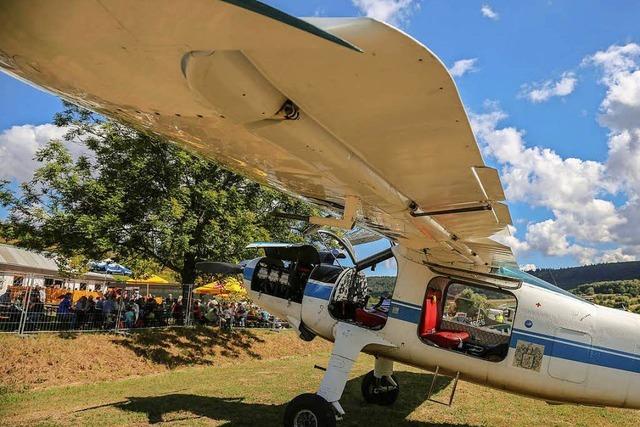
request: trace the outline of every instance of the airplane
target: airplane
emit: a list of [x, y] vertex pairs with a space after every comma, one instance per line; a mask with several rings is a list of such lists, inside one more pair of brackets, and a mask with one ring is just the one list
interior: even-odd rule
[[[330, 212], [333, 216], [304, 218], [313, 226], [343, 230], [364, 229], [388, 238], [390, 248], [344, 266], [307, 244], [255, 244], [266, 254], [242, 265], [203, 264], [202, 268], [241, 275], [255, 302], [294, 325], [302, 339], [322, 338], [334, 343], [319, 390], [292, 398], [284, 414], [284, 426], [333, 426], [346, 415], [339, 401], [355, 360], [361, 351], [375, 357], [374, 367], [362, 382], [363, 399], [372, 404], [392, 405], [399, 396], [400, 385], [393, 373], [396, 361], [451, 377], [454, 381], [450, 404], [458, 379], [555, 403], [640, 408], [640, 316], [595, 305], [519, 270], [510, 248], [491, 238], [506, 231], [511, 219], [497, 171], [485, 165], [454, 82], [442, 62], [426, 46], [388, 24], [367, 18], [296, 18], [255, 0], [139, 0], [6, 0], [0, 3], [0, 67], [8, 74], [75, 103], [146, 132], [154, 132], [258, 182], [306, 200]], [[397, 263], [397, 279], [391, 297], [374, 306], [363, 271], [389, 259]]]

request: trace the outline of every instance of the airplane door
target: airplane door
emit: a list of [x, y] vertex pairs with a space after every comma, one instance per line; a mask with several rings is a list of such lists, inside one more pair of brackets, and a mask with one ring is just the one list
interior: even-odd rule
[[317, 334], [326, 337], [332, 337], [332, 330], [336, 322], [331, 316], [329, 312], [328, 307], [335, 284], [344, 273], [346, 271], [339, 267], [327, 265], [322, 265], [315, 268], [306, 286], [302, 302], [302, 320], [307, 327]]
[[548, 367], [549, 376], [559, 379], [575, 383], [582, 383], [587, 379], [589, 363], [591, 356], [592, 337], [587, 333], [580, 331], [563, 328], [558, 328], [555, 333], [555, 337], [549, 353], [551, 357]]

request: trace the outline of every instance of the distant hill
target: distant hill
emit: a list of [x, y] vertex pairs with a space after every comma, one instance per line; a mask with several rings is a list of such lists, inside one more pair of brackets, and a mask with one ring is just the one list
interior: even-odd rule
[[[576, 288], [581, 285], [586, 284], [591, 284], [595, 282], [605, 282], [640, 279], [640, 261], [634, 261], [630, 262], [608, 263], [556, 269], [542, 269], [527, 272], [561, 288], [568, 290]], [[395, 284], [395, 277], [389, 276], [368, 276], [368, 282], [369, 288], [373, 295], [379, 296], [383, 292], [392, 292]]]
[[555, 269], [541, 269], [534, 271], [527, 271], [531, 274], [564, 289], [572, 289], [584, 284], [598, 282], [640, 279], [640, 261], [598, 264], [575, 267]]
[[368, 276], [367, 281], [369, 289], [371, 295], [378, 297], [382, 295], [385, 292], [392, 293], [395, 285], [396, 276]]

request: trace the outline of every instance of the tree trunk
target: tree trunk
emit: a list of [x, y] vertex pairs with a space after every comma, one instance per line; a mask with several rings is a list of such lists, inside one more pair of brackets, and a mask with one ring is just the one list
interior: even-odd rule
[[197, 275], [195, 267], [196, 263], [195, 258], [190, 254], [185, 256], [183, 267], [180, 273], [182, 285], [182, 291], [183, 299], [185, 306], [189, 300], [189, 295], [190, 289], [192, 289], [191, 285], [194, 285]]

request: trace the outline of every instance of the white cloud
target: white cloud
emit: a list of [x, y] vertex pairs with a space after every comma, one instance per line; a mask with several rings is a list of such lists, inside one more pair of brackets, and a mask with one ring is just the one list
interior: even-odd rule
[[352, 3], [364, 14], [369, 17], [395, 25], [399, 25], [406, 22], [414, 11], [419, 8], [419, 0], [352, 0]]
[[530, 224], [527, 228], [526, 239], [532, 250], [538, 250], [546, 255], [555, 256], [564, 256], [569, 255], [577, 259], [580, 264], [591, 264], [598, 253], [598, 250], [592, 247], [588, 247], [568, 241], [568, 234], [564, 228], [561, 220], [548, 219], [537, 223]]
[[606, 93], [600, 105], [599, 122], [610, 129], [608, 144], [608, 158], [605, 165], [608, 179], [627, 196], [627, 201], [619, 210], [626, 221], [614, 227], [613, 231], [618, 241], [625, 244], [625, 250], [620, 252], [611, 252], [602, 260], [628, 259], [640, 254], [640, 45], [631, 42], [625, 45], [613, 45], [583, 59], [583, 65], [593, 66], [601, 70], [602, 76], [600, 81], [606, 88]]
[[1, 132], [0, 135], [0, 178], [11, 180], [15, 179], [21, 182], [30, 179], [34, 170], [38, 163], [33, 159], [37, 150], [43, 146], [51, 139], [61, 139], [66, 130], [50, 124], [36, 126], [32, 125], [14, 126]]
[[[46, 143], [52, 139], [62, 139], [68, 129], [59, 127], [52, 124], [45, 124], [43, 125], [29, 125], [15, 126], [0, 132], [0, 178], [22, 182], [30, 179], [39, 164], [34, 158], [37, 150], [43, 147]], [[86, 148], [83, 144], [68, 143], [67, 145], [74, 159], [88, 152]]]
[[574, 72], [564, 72], [558, 80], [547, 80], [542, 82], [524, 85], [522, 89], [521, 96], [526, 98], [532, 102], [539, 103], [547, 101], [553, 97], [563, 97], [569, 95], [574, 91], [577, 84], [577, 78]]
[[530, 249], [529, 243], [525, 241], [519, 240], [515, 235], [517, 230], [515, 226], [511, 225], [508, 225], [507, 229], [500, 233], [492, 236], [492, 240], [493, 239], [511, 248], [516, 258], [521, 254], [527, 253]]
[[488, 4], [484, 4], [481, 8], [481, 12], [484, 17], [494, 20], [498, 20], [499, 18], [499, 14], [494, 11]]
[[623, 262], [634, 261], [637, 259], [635, 255], [625, 254], [621, 248], [618, 248], [606, 251], [595, 261], [600, 263]]
[[528, 224], [524, 241], [513, 236], [516, 230], [512, 228], [512, 236], [500, 240], [511, 247], [517, 255], [535, 250], [550, 256], [571, 256], [583, 264], [595, 262], [602, 253], [596, 245], [617, 241], [616, 230], [628, 221], [613, 203], [600, 196], [616, 192], [617, 185], [608, 179], [606, 167], [603, 163], [572, 158], [563, 158], [551, 149], [536, 147], [526, 147], [524, 131], [513, 127], [502, 127], [498, 125], [508, 117], [494, 104], [488, 104], [489, 111], [482, 114], [470, 114], [471, 121], [484, 153], [494, 158], [502, 165], [501, 176], [508, 199], [546, 208], [551, 211], [553, 218]]
[[537, 266], [535, 264], [529, 263], [521, 266], [520, 265], [520, 270], [526, 272], [532, 271], [536, 271], [537, 270]]
[[459, 77], [469, 72], [473, 72], [477, 70], [476, 66], [477, 58], [470, 58], [468, 59], [462, 59], [454, 62], [453, 66], [449, 70], [450, 74], [454, 77]]
[[640, 45], [632, 43], [622, 46], [616, 45], [610, 46], [607, 50], [597, 52], [583, 60], [583, 65], [593, 65], [602, 69], [603, 73], [601, 83], [607, 87], [607, 92], [600, 106], [601, 113], [600, 121], [615, 132], [624, 130], [637, 129], [640, 125]]

